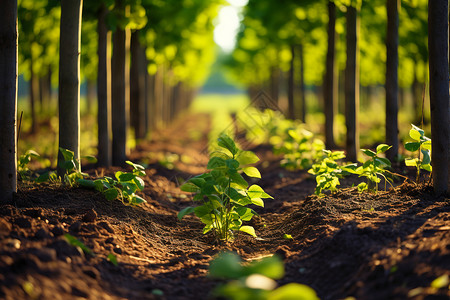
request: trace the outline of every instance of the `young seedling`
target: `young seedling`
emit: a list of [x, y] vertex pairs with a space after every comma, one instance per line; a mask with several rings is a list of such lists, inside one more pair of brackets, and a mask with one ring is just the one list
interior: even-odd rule
[[430, 139], [424, 135], [424, 131], [418, 127], [412, 124], [412, 128], [409, 132], [409, 136], [415, 141], [411, 142], [407, 142], [405, 145], [405, 149], [411, 152], [415, 152], [418, 151], [418, 156], [415, 158], [409, 158], [405, 159], [405, 165], [415, 167], [417, 171], [416, 174], [416, 183], [419, 183], [420, 177], [420, 170], [422, 169], [430, 172], [432, 171], [431, 160], [431, 139]]
[[[65, 170], [64, 175], [62, 182], [71, 186], [77, 185], [79, 179], [83, 179], [84, 177], [88, 176], [88, 174], [81, 172], [80, 161], [76, 159], [73, 151], [66, 149], [60, 147], [59, 150], [63, 156], [64, 160], [59, 166], [64, 170]], [[51, 181], [58, 182], [59, 180], [56, 172], [47, 172], [37, 177], [36, 182], [40, 183], [45, 182], [49, 180]], [[87, 160], [91, 163], [96, 163], [97, 159], [92, 156], [83, 156], [81, 157]]]
[[386, 158], [378, 156], [385, 152], [392, 147], [388, 145], [384, 144], [377, 145], [376, 152], [369, 149], [361, 149], [362, 152], [370, 158], [367, 161], [363, 163], [363, 165], [359, 167], [355, 167], [355, 165], [352, 165], [344, 167], [343, 170], [347, 171], [350, 173], [356, 174], [360, 177], [367, 177], [367, 182], [360, 183], [358, 186], [358, 191], [362, 192], [366, 190], [372, 190], [376, 193], [378, 190], [378, 184], [382, 178], [388, 183], [392, 185], [392, 179], [386, 176], [386, 175], [391, 173], [385, 168], [391, 167], [391, 162]]
[[284, 268], [283, 261], [276, 255], [253, 261], [247, 264], [243, 264], [239, 256], [233, 253], [222, 253], [210, 263], [209, 276], [213, 278], [229, 280], [228, 282], [217, 287], [213, 291], [213, 297], [236, 300], [241, 299], [257, 299], [261, 300], [278, 299], [293, 299], [318, 300], [316, 293], [313, 289], [305, 285], [296, 283], [290, 283], [278, 288], [275, 280], [280, 279], [284, 276]]
[[[322, 158], [312, 165], [312, 168], [307, 172], [316, 176], [316, 185], [315, 194], [319, 196], [323, 195], [323, 191], [329, 190], [332, 194], [337, 191], [337, 187], [340, 183], [339, 179], [343, 177], [348, 173], [343, 171], [337, 161], [345, 158], [345, 155], [343, 151], [337, 151], [323, 150], [323, 154]], [[350, 167], [351, 165], [345, 166]]]
[[32, 150], [28, 150], [24, 155], [19, 156], [17, 167], [18, 173], [20, 177], [20, 179], [29, 181], [32, 180], [33, 175], [28, 166], [29, 163], [31, 162], [32, 158], [39, 158], [40, 156], [36, 151]]
[[138, 164], [136, 164], [130, 161], [126, 161], [127, 164], [133, 167], [132, 172], [128, 172], [116, 171], [114, 178], [108, 177], [106, 176], [102, 178], [94, 180], [89, 180], [81, 178], [77, 179], [77, 181], [81, 186], [95, 189], [103, 193], [106, 199], [111, 200], [120, 199], [125, 205], [139, 205], [146, 202], [146, 200], [135, 193], [144, 189], [145, 184], [141, 176], [145, 176], [144, 167]]
[[216, 238], [221, 241], [228, 241], [232, 240], [236, 231], [241, 231], [256, 237], [254, 227], [242, 225], [244, 221], [250, 221], [253, 216], [258, 214], [253, 210], [245, 206], [252, 204], [263, 207], [264, 205], [263, 198], [272, 198], [259, 186], [255, 184], [250, 186], [242, 176], [241, 172], [245, 173], [248, 177], [262, 178], [257, 168], [248, 165], [256, 163], [259, 159], [253, 152], [240, 150], [229, 136], [222, 134], [218, 139], [218, 149], [210, 154], [210, 159], [207, 166], [208, 171], [205, 173], [192, 178], [180, 187], [184, 191], [197, 193], [193, 196], [193, 201], [201, 204], [195, 207], [187, 207], [179, 212], [178, 219], [181, 220], [185, 215], [193, 213], [200, 218], [205, 225], [203, 232], [205, 234], [211, 231], [215, 234]]

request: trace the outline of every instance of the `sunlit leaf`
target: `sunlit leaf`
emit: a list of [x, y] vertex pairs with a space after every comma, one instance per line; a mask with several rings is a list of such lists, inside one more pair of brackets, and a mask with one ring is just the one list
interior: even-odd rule
[[250, 226], [244, 225], [246, 226], [241, 226], [239, 230], [248, 234], [254, 237], [258, 237], [256, 235], [255, 229], [251, 226]]

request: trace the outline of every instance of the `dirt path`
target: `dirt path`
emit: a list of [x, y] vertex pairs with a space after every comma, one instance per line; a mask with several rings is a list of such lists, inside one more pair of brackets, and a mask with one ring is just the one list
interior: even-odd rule
[[[123, 206], [119, 201], [106, 201], [100, 193], [82, 189], [72, 189], [49, 185], [21, 185], [14, 205], [0, 205], [0, 299], [206, 299], [212, 289], [218, 282], [207, 277], [209, 262], [222, 250], [232, 250], [248, 260], [276, 253], [285, 261], [286, 275], [279, 283], [297, 282], [306, 284], [314, 288], [322, 299], [341, 299], [352, 296], [358, 299], [450, 299], [450, 287], [432, 288], [431, 282], [443, 274], [450, 275], [450, 198], [432, 198], [430, 188], [426, 186], [401, 185], [392, 191], [361, 195], [349, 188], [331, 197], [319, 198], [309, 195], [313, 193], [315, 182], [306, 172], [289, 172], [278, 167], [279, 157], [273, 156], [268, 147], [260, 146], [253, 149], [263, 161], [259, 166], [263, 179], [257, 183], [276, 199], [266, 201], [266, 208], [256, 210], [263, 216], [251, 222], [258, 234], [258, 240], [242, 234], [230, 245], [217, 245], [211, 236], [201, 234], [202, 225], [196, 217], [188, 216], [181, 222], [176, 219], [177, 212], [191, 203], [188, 195], [178, 189], [179, 182], [204, 171], [207, 160], [207, 134], [210, 122], [206, 115], [185, 116], [168, 130], [154, 135], [152, 141], [141, 144], [131, 156], [130, 160], [147, 163], [144, 194], [147, 204], [137, 208]], [[94, 254], [87, 254], [68, 244], [62, 236], [69, 232], [91, 249]], [[111, 174], [119, 168], [89, 170], [89, 174]], [[114, 265], [107, 259], [110, 252], [117, 256], [118, 266]], [[161, 161], [168, 154], [172, 155], [172, 161]], [[282, 234], [290, 234], [294, 239], [285, 240]]]

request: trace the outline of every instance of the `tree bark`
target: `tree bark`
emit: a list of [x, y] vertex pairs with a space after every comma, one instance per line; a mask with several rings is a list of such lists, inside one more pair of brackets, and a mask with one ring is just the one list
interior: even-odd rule
[[98, 28], [98, 67], [97, 86], [98, 108], [98, 113], [97, 117], [98, 121], [98, 166], [110, 167], [112, 163], [112, 134], [111, 111], [111, 34], [108, 30], [106, 24], [106, 16], [108, 11], [105, 5], [103, 4], [99, 11]]
[[346, 20], [347, 20], [346, 29], [347, 34], [346, 39], [346, 57], [347, 55], [345, 74], [345, 109], [347, 133], [346, 134], [346, 143], [347, 159], [351, 161], [357, 161], [359, 146], [359, 65], [358, 61], [359, 57], [358, 37], [359, 33], [359, 21], [357, 9], [350, 5], [347, 9]]
[[294, 77], [295, 71], [294, 73], [295, 67], [295, 63], [294, 65], [295, 57], [295, 46], [291, 44], [291, 56], [290, 67], [288, 75], [288, 118], [293, 120], [294, 118], [295, 120], [295, 114], [294, 95]]
[[139, 39], [139, 31], [134, 31], [131, 36], [131, 52], [130, 87], [130, 107], [131, 115], [130, 120], [135, 132], [135, 139], [139, 140], [144, 138], [146, 134], [145, 125], [145, 75], [146, 70], [145, 69], [146, 64], [145, 59], [145, 51], [141, 45]]
[[[113, 35], [112, 75], [112, 130], [113, 134], [112, 147], [112, 157], [114, 165], [121, 165], [125, 164], [128, 152], [127, 143], [127, 136], [129, 125], [129, 104], [130, 100], [129, 85], [129, 59], [130, 41], [129, 30], [117, 28]], [[125, 10], [123, 0], [116, 0], [116, 8], [118, 9]]]
[[449, 174], [450, 168], [450, 108], [449, 85], [448, 46], [448, 0], [433, 0], [428, 2], [428, 37], [429, 59], [430, 93], [431, 124], [432, 146], [432, 165], [433, 185], [435, 193], [439, 195], [446, 193], [450, 188], [450, 178]]
[[399, 144], [398, 139], [398, 93], [399, 89], [398, 84], [398, 39], [399, 41], [398, 30], [399, 22], [398, 9], [400, 4], [398, 0], [387, 0], [386, 4], [387, 10], [387, 31], [386, 48], [387, 52], [386, 69], [386, 80], [385, 84], [386, 96], [386, 116], [385, 125], [386, 143], [393, 147], [386, 152], [386, 157], [391, 161], [395, 159], [398, 155]]
[[299, 51], [300, 71], [299, 69], [300, 77], [299, 81], [300, 91], [300, 120], [304, 123], [306, 123], [306, 93], [304, 75], [304, 57], [303, 46], [301, 43], [299, 46]]
[[328, 41], [326, 61], [326, 68], [324, 84], [324, 102], [325, 124], [325, 141], [327, 149], [332, 149], [336, 148], [334, 137], [335, 136], [334, 127], [334, 118], [337, 108], [337, 88], [336, 73], [335, 50], [335, 45], [336, 33], [335, 29], [336, 17], [336, 7], [333, 1], [328, 1], [328, 13], [329, 19], [327, 32], [328, 34]]
[[[59, 73], [59, 147], [73, 151], [75, 159], [79, 160], [80, 156], [80, 44], [81, 32], [82, 0], [61, 0], [61, 7], [60, 48]], [[60, 152], [58, 158], [58, 175], [63, 176], [65, 172], [59, 165], [65, 160]]]
[[0, 45], [0, 85], [2, 88], [0, 90], [0, 155], [0, 203], [11, 203], [17, 190], [17, 149], [16, 138], [17, 134], [16, 127], [17, 101], [17, 79], [18, 73], [17, 50], [18, 38], [17, 15], [17, 0], [9, 0], [1, 2], [0, 7], [0, 41], [3, 41]]

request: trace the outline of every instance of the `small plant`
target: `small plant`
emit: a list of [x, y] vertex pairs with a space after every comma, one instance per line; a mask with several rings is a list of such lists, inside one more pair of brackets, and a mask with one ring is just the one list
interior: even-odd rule
[[243, 265], [239, 256], [233, 253], [222, 253], [211, 262], [209, 270], [209, 277], [230, 280], [226, 284], [220, 285], [213, 290], [213, 297], [237, 300], [245, 299], [268, 300], [292, 299], [315, 300], [319, 299], [313, 289], [305, 285], [295, 283], [291, 283], [277, 288], [276, 279], [281, 279], [284, 275], [284, 268], [282, 260], [276, 255], [257, 261], [253, 261], [248, 264]]
[[337, 160], [344, 159], [345, 155], [343, 151], [337, 151], [323, 150], [323, 156], [313, 164], [311, 169], [307, 172], [316, 176], [316, 185], [315, 194], [319, 196], [323, 194], [324, 191], [337, 192], [337, 187], [340, 183], [339, 179], [348, 173], [343, 171], [337, 161]]
[[40, 156], [36, 151], [32, 150], [28, 150], [25, 154], [19, 156], [17, 167], [18, 173], [21, 179], [30, 181], [31, 180], [33, 175], [31, 171], [27, 165], [31, 162], [32, 158], [39, 158]]
[[[65, 171], [62, 180], [62, 182], [71, 186], [77, 185], [79, 179], [83, 179], [84, 177], [88, 176], [88, 174], [81, 172], [80, 161], [76, 159], [73, 151], [66, 149], [60, 147], [59, 150], [63, 156], [64, 161], [59, 164], [60, 168], [61, 168]], [[61, 182], [57, 175], [53, 170], [52, 172], [46, 172], [39, 176], [35, 181], [38, 183], [47, 182], [45, 181]], [[81, 156], [86, 160], [91, 163], [96, 163], [97, 159], [93, 156]]]
[[145, 176], [144, 167], [138, 164], [136, 164], [130, 161], [126, 161], [127, 164], [133, 167], [132, 172], [127, 172], [117, 171], [115, 174], [115, 179], [107, 176], [94, 180], [89, 180], [78, 177], [77, 181], [81, 186], [95, 189], [103, 193], [106, 199], [111, 200], [120, 199], [125, 205], [139, 205], [146, 202], [146, 200], [135, 193], [144, 189], [145, 184], [141, 176]]
[[378, 191], [378, 184], [382, 178], [391, 185], [392, 179], [386, 175], [391, 174], [386, 168], [391, 167], [391, 162], [386, 158], [378, 156], [385, 152], [392, 147], [388, 145], [384, 144], [377, 145], [376, 152], [369, 149], [360, 149], [366, 155], [370, 158], [361, 166], [357, 167], [353, 164], [342, 168], [350, 173], [356, 174], [360, 177], [367, 177], [367, 182], [360, 183], [358, 186], [358, 191], [362, 192], [366, 190], [372, 190], [376, 192]]
[[205, 234], [211, 231], [215, 234], [218, 240], [227, 241], [233, 239], [233, 232], [237, 231], [241, 231], [256, 237], [254, 227], [242, 225], [244, 221], [250, 221], [253, 216], [258, 214], [253, 210], [245, 206], [252, 204], [263, 207], [264, 205], [263, 198], [272, 198], [259, 186], [255, 184], [250, 186], [240, 173], [244, 172], [247, 176], [255, 178], [262, 178], [257, 168], [248, 165], [256, 163], [259, 159], [253, 152], [240, 150], [229, 136], [222, 133], [218, 139], [218, 149], [210, 154], [210, 159], [207, 166], [208, 172], [192, 178], [180, 187], [184, 191], [196, 193], [193, 200], [202, 204], [196, 207], [187, 207], [179, 212], [178, 217], [180, 221], [187, 214], [194, 213], [205, 225], [203, 232]]
[[405, 165], [415, 167], [417, 171], [416, 174], [416, 183], [419, 183], [420, 177], [420, 170], [422, 169], [430, 172], [432, 171], [431, 160], [431, 139], [425, 136], [423, 130], [416, 126], [412, 124], [412, 128], [409, 132], [409, 136], [415, 141], [411, 142], [407, 142], [405, 145], [405, 149], [411, 152], [415, 152], [418, 151], [418, 157], [414, 158], [405, 159]]

